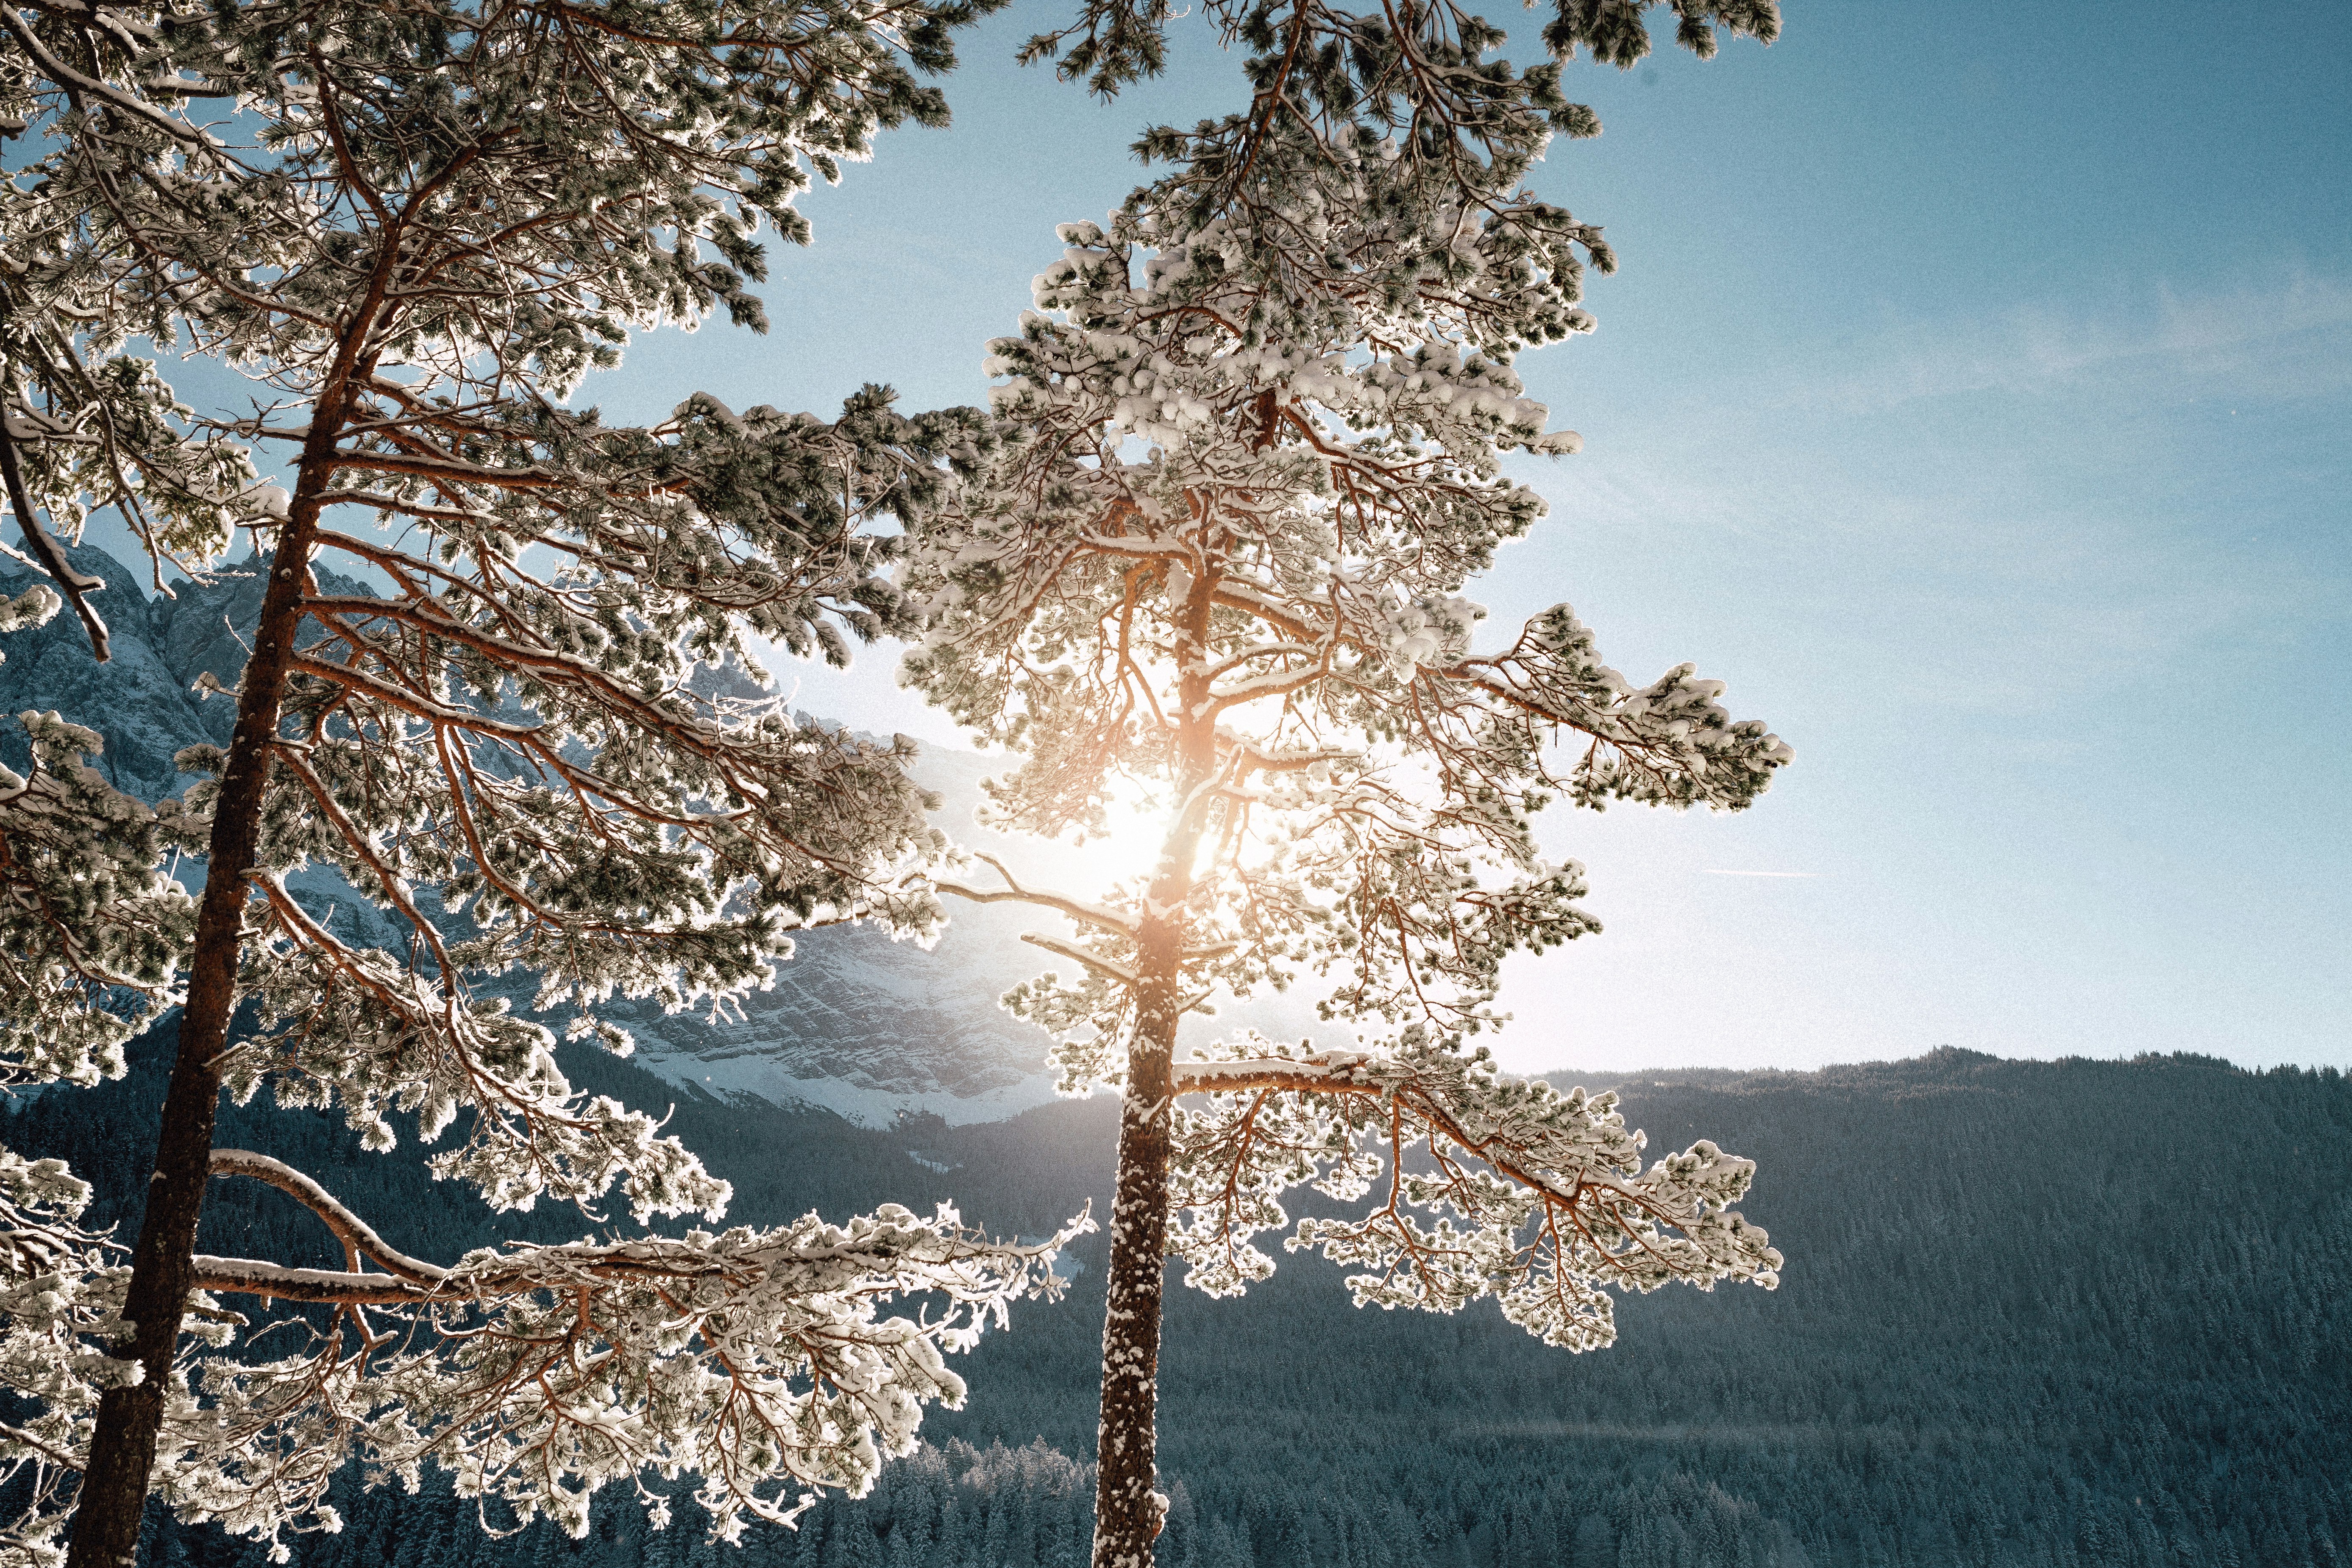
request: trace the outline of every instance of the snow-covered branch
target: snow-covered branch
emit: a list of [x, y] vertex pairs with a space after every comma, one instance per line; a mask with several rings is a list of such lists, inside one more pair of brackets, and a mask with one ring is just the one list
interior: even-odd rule
[[194, 901], [161, 868], [169, 847], [187, 842], [198, 826], [180, 802], [152, 809], [113, 787], [84, 759], [101, 751], [100, 736], [52, 712], [27, 711], [16, 716], [32, 754], [26, 776], [0, 766], [0, 1083], [60, 1081], [86, 1085], [122, 1073], [121, 1044], [179, 999], [184, 943], [194, 925]]
[[57, 1159], [32, 1161], [0, 1148], [0, 1386], [10, 1405], [0, 1425], [0, 1483], [5, 1483], [6, 1515], [0, 1515], [0, 1562], [38, 1563], [68, 1520], [98, 1400], [104, 1390], [135, 1377], [137, 1369], [108, 1354], [108, 1343], [121, 1330], [120, 1307], [125, 1275], [119, 1249], [79, 1224], [92, 1193]]
[[997, 871], [1007, 886], [999, 889], [978, 889], [952, 880], [936, 879], [934, 885], [941, 891], [967, 900], [980, 902], [1018, 901], [1055, 910], [1081, 924], [1131, 940], [1139, 929], [1135, 918], [1100, 905], [1054, 890], [1023, 884], [997, 858], [982, 852], [974, 856]]
[[[202, 1289], [337, 1309], [307, 1352], [269, 1364], [219, 1361], [200, 1369], [215, 1430], [244, 1446], [214, 1453], [209, 1472], [178, 1479], [194, 1513], [267, 1533], [317, 1500], [267, 1495], [260, 1454], [299, 1442], [412, 1477], [425, 1464], [454, 1471], [466, 1492], [504, 1500], [523, 1519], [543, 1512], [578, 1536], [594, 1490], [651, 1469], [699, 1476], [698, 1497], [726, 1540], [754, 1520], [788, 1523], [821, 1488], [864, 1493], [885, 1459], [911, 1450], [924, 1404], [961, 1405], [966, 1385], [945, 1363], [1019, 1300], [1059, 1293], [1053, 1265], [1060, 1248], [1093, 1226], [1084, 1214], [1040, 1244], [1003, 1244], [965, 1228], [951, 1207], [928, 1218], [887, 1206], [842, 1226], [808, 1216], [787, 1226], [475, 1252], [421, 1283], [390, 1274], [287, 1268], [254, 1260], [199, 1258]], [[890, 1302], [937, 1302], [915, 1317], [881, 1315]]]
[[215, 1176], [242, 1176], [260, 1181], [295, 1198], [329, 1226], [356, 1268], [358, 1255], [364, 1254], [402, 1279], [417, 1286], [436, 1286], [446, 1279], [446, 1269], [412, 1258], [385, 1244], [372, 1227], [309, 1175], [269, 1156], [245, 1150], [215, 1149], [210, 1157], [210, 1170]]
[[1092, 973], [1119, 985], [1131, 987], [1137, 983], [1137, 972], [1131, 967], [1045, 933], [1026, 932], [1022, 935], [1022, 941], [1077, 963]]
[[[179, 1514], [281, 1543], [286, 1531], [335, 1527], [324, 1488], [351, 1458], [413, 1480], [427, 1465], [454, 1472], [467, 1491], [505, 1500], [518, 1522], [544, 1512], [575, 1535], [584, 1530], [589, 1498], [605, 1485], [690, 1474], [720, 1536], [734, 1540], [751, 1521], [789, 1521], [822, 1489], [866, 1490], [885, 1460], [912, 1449], [924, 1405], [961, 1405], [966, 1385], [946, 1363], [1023, 1300], [1057, 1295], [1059, 1250], [1094, 1226], [1085, 1212], [1037, 1243], [999, 1242], [966, 1226], [950, 1206], [927, 1218], [892, 1205], [839, 1225], [809, 1215], [788, 1226], [478, 1250], [445, 1268], [404, 1255], [305, 1173], [250, 1151], [217, 1151], [213, 1173], [264, 1180], [327, 1222], [352, 1259], [343, 1271], [199, 1254], [189, 1323], [205, 1333], [173, 1373], [166, 1440], [173, 1495]], [[138, 1372], [106, 1353], [128, 1273], [104, 1242], [74, 1225], [90, 1193], [57, 1161], [29, 1162], [0, 1150], [0, 1385], [28, 1403], [15, 1425], [0, 1424], [0, 1473], [18, 1478], [20, 1518], [0, 1531], [0, 1550], [37, 1563], [70, 1517], [74, 1479], [85, 1462], [98, 1394]], [[271, 1362], [227, 1351], [265, 1329], [301, 1348]], [[258, 1321], [213, 1306], [211, 1296], [241, 1297]]]
[[[1187, 1281], [1213, 1294], [1237, 1293], [1274, 1268], [1252, 1240], [1259, 1232], [1292, 1227], [1286, 1247], [1313, 1247], [1361, 1269], [1348, 1280], [1360, 1303], [1451, 1311], [1486, 1294], [1499, 1297], [1506, 1315], [1550, 1344], [1579, 1351], [1605, 1347], [1616, 1335], [1608, 1288], [1650, 1290], [1677, 1279], [1706, 1289], [1724, 1279], [1775, 1287], [1782, 1259], [1765, 1234], [1730, 1207], [1746, 1193], [1756, 1167], [1705, 1141], [1643, 1167], [1643, 1135], [1626, 1128], [1614, 1097], [1502, 1079], [1484, 1052], [1467, 1055], [1414, 1037], [1390, 1052], [1307, 1053], [1252, 1037], [1236, 1055], [1176, 1064], [1176, 1092], [1211, 1096], [1206, 1109], [1178, 1110], [1175, 1204], [1190, 1213], [1171, 1246], [1192, 1264]], [[1278, 1201], [1284, 1189], [1307, 1183], [1339, 1199], [1370, 1200], [1359, 1217], [1289, 1219]]]

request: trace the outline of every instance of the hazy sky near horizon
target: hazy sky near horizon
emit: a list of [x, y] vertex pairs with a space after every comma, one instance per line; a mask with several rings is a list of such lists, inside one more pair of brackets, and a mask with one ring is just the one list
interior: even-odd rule
[[[1499, 1053], [1510, 1067], [1812, 1066], [1958, 1046], [2016, 1057], [2201, 1050], [2245, 1063], [2352, 1063], [2352, 839], [2340, 795], [2352, 770], [2352, 6], [1786, 2], [1783, 39], [1700, 63], [1670, 47], [1628, 74], [1577, 63], [1569, 82], [1607, 127], [1598, 141], [1555, 143], [1536, 186], [1608, 232], [1622, 269], [1590, 289], [1598, 334], [1523, 359], [1529, 388], [1587, 442], [1580, 457], [1526, 466], [1553, 514], [1474, 589], [1495, 634], [1564, 598], [1634, 680], [1688, 658], [1794, 744], [1796, 763], [1739, 816], [1556, 813], [1550, 846], [1587, 862], [1603, 933], [1511, 970]], [[1240, 72], [1197, 16], [1175, 23], [1174, 69], [1108, 107], [1010, 58], [1017, 40], [1075, 8], [1068, 0], [1024, 0], [963, 37], [950, 131], [895, 132], [840, 186], [806, 198], [815, 245], [774, 255], [767, 337], [718, 326], [648, 337], [584, 394], [617, 418], [655, 418], [689, 392], [824, 412], [866, 380], [894, 384], [911, 407], [981, 401], [985, 339], [1013, 329], [1062, 220], [1102, 216], [1139, 178], [1125, 148], [1145, 122], [1220, 112], [1242, 100]], [[954, 730], [894, 687], [892, 649], [872, 648], [848, 677], [786, 667], [806, 709], [949, 742]], [[1540, 15], [1498, 6], [1493, 19], [1531, 40]]]

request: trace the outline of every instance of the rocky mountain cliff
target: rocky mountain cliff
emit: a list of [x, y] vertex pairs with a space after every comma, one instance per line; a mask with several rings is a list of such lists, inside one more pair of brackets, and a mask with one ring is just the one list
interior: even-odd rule
[[[954, 924], [931, 952], [860, 929], [807, 932], [771, 990], [747, 998], [741, 1017], [728, 1022], [625, 1004], [610, 1011], [638, 1037], [641, 1062], [668, 1080], [784, 1103], [807, 1101], [866, 1121], [886, 1121], [901, 1109], [938, 1113], [952, 1123], [1001, 1117], [1050, 1099], [1043, 1034], [1003, 1015], [995, 996], [1043, 965], [1017, 935], [1033, 922], [1014, 909], [953, 910]], [[171, 758], [183, 746], [226, 742], [235, 719], [232, 702], [192, 689], [202, 673], [233, 683], [247, 656], [242, 635], [257, 619], [266, 568], [251, 558], [200, 584], [174, 583], [173, 595], [143, 594], [142, 572], [87, 545], [70, 552], [73, 565], [108, 584], [92, 600], [113, 630], [113, 659], [99, 666], [70, 615], [0, 640], [0, 713], [52, 709], [102, 733], [107, 744], [98, 765], [123, 791], [152, 802], [185, 786]], [[964, 838], [986, 763], [976, 755], [930, 749], [916, 770], [923, 784], [945, 798], [941, 821]], [[331, 874], [314, 871], [292, 883], [317, 908], [333, 907], [335, 924], [347, 940], [393, 942], [388, 922]], [[25, 765], [23, 737], [0, 726], [0, 761]], [[0, 574], [0, 595], [14, 596], [29, 584], [23, 576]], [[336, 581], [335, 591], [366, 592], [361, 584]]]
[[[205, 588], [151, 600], [139, 589], [139, 574], [101, 551], [83, 546], [68, 552], [73, 566], [106, 583], [90, 599], [113, 632], [113, 658], [102, 667], [92, 659], [81, 628], [70, 614], [60, 613], [43, 626], [0, 638], [0, 712], [53, 709], [105, 734], [108, 743], [97, 764], [120, 790], [151, 801], [176, 793], [186, 782], [173, 766], [173, 753], [188, 743], [226, 742], [234, 722], [234, 705], [222, 699], [203, 700], [191, 687], [205, 670], [226, 681], [243, 665], [244, 650], [231, 627], [239, 619], [249, 625], [257, 612], [262, 584], [257, 568], [232, 568]], [[0, 759], [21, 769], [27, 755], [22, 734], [0, 732]], [[15, 596], [34, 580], [24, 574], [0, 574], [0, 596]]]

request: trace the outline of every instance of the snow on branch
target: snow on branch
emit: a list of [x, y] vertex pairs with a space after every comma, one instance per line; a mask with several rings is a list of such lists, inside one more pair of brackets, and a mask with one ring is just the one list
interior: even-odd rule
[[179, 998], [183, 945], [194, 926], [194, 902], [159, 866], [169, 847], [189, 842], [198, 826], [180, 802], [152, 809], [112, 786], [86, 759], [102, 750], [100, 735], [53, 712], [26, 711], [16, 716], [32, 752], [27, 775], [0, 766], [0, 1084], [64, 1081], [86, 1086], [124, 1071], [121, 1045]]
[[941, 879], [935, 882], [940, 890], [975, 902], [1017, 901], [1054, 910], [1080, 923], [1131, 940], [1139, 931], [1139, 922], [1132, 917], [1108, 908], [1049, 889], [1023, 885], [997, 858], [981, 851], [973, 856], [995, 869], [1007, 884], [1003, 889], [976, 889], [958, 882]]
[[384, 1243], [366, 1222], [354, 1214], [309, 1175], [269, 1156], [245, 1150], [215, 1149], [208, 1163], [214, 1176], [247, 1176], [278, 1188], [308, 1207], [324, 1222], [344, 1247], [352, 1268], [356, 1268], [360, 1253], [374, 1258], [384, 1268], [410, 1284], [431, 1287], [446, 1279], [446, 1269], [413, 1258]]
[[71, 1515], [72, 1502], [98, 1401], [106, 1388], [136, 1379], [136, 1368], [108, 1354], [108, 1343], [121, 1330], [120, 1303], [126, 1275], [118, 1247], [78, 1224], [92, 1194], [58, 1159], [32, 1161], [0, 1148], [0, 1384], [9, 1405], [0, 1426], [0, 1563], [40, 1563]]
[[1121, 986], [1131, 987], [1137, 984], [1138, 973], [1129, 965], [1118, 963], [1078, 946], [1044, 933], [1025, 932], [1021, 936], [1024, 942], [1078, 963], [1095, 975]]
[[[577, 1538], [596, 1489], [627, 1482], [667, 1521], [670, 1481], [690, 1479], [719, 1537], [733, 1541], [754, 1520], [789, 1524], [824, 1489], [863, 1494], [886, 1459], [912, 1451], [924, 1405], [961, 1405], [966, 1384], [944, 1361], [1008, 1319], [1013, 1301], [1056, 1297], [1058, 1251], [1095, 1225], [1084, 1212], [1041, 1243], [1003, 1243], [968, 1227], [948, 1205], [928, 1218], [894, 1205], [836, 1226], [812, 1215], [782, 1227], [476, 1250], [446, 1268], [404, 1256], [303, 1172], [248, 1151], [218, 1151], [212, 1173], [261, 1180], [294, 1196], [388, 1272], [291, 1268], [265, 1260], [198, 1256], [185, 1346], [169, 1392], [163, 1477], [178, 1515], [268, 1541], [282, 1562], [285, 1533], [341, 1527], [325, 1489], [350, 1458], [414, 1485], [426, 1465], [450, 1471], [493, 1530], [511, 1530], [543, 1513]], [[19, 1404], [0, 1425], [0, 1471], [17, 1515], [0, 1524], [0, 1562], [45, 1563], [68, 1521], [100, 1394], [139, 1371], [110, 1354], [128, 1273], [109, 1241], [76, 1225], [91, 1192], [57, 1160], [31, 1161], [0, 1149], [0, 1384]], [[215, 1304], [215, 1295], [241, 1296], [269, 1318], [262, 1327]], [[299, 1348], [271, 1362], [253, 1353], [267, 1332]]]
[[[1533, 819], [1556, 801], [1745, 810], [1791, 758], [1789, 746], [1686, 663], [1640, 687], [1603, 663], [1590, 631], [1564, 604], [1485, 648], [1467, 584], [1544, 513], [1543, 496], [1503, 470], [1508, 450], [1565, 451], [1512, 367], [1511, 353], [1572, 315], [1578, 279], [1564, 254], [1598, 239], [1562, 214], [1498, 188], [1479, 203], [1421, 204], [1420, 175], [1361, 146], [1334, 165], [1264, 174], [1304, 204], [1282, 220], [1315, 237], [1306, 254], [1240, 223], [1137, 197], [1110, 225], [1064, 225], [1062, 258], [1039, 275], [1022, 334], [992, 343], [992, 404], [1009, 433], [975, 481], [922, 521], [904, 581], [927, 626], [905, 668], [910, 684], [1024, 761], [992, 786], [994, 826], [1047, 836], [1089, 823], [1113, 774], [1171, 785], [1187, 886], [1171, 895], [1121, 889], [1143, 922], [1181, 910], [1185, 993], [1328, 978], [1327, 1016], [1465, 1034], [1493, 1026], [1504, 958], [1594, 932], [1582, 867], [1542, 853]], [[1092, 979], [1014, 992], [1023, 1013], [1075, 1039], [1076, 1082], [1118, 1070], [1100, 1050], [1129, 1016], [1119, 987], [1135, 938], [1085, 939]], [[1535, 229], [1560, 237], [1544, 268], [1529, 268]], [[1263, 270], [1268, 253], [1293, 256], [1306, 280]], [[1314, 272], [1324, 254], [1351, 257], [1344, 278]], [[1391, 265], [1414, 283], [1386, 292], [1371, 280]], [[1425, 271], [1426, 246], [1444, 249], [1447, 269]]]
[[[971, 1345], [1018, 1300], [1056, 1296], [1058, 1249], [1094, 1226], [1084, 1213], [1043, 1243], [1009, 1245], [967, 1228], [949, 1205], [927, 1218], [893, 1205], [837, 1226], [812, 1215], [783, 1227], [474, 1251], [446, 1270], [392, 1253], [299, 1173], [247, 1154], [223, 1167], [295, 1191], [394, 1273], [288, 1268], [258, 1260], [198, 1257], [198, 1286], [207, 1291], [331, 1309], [329, 1319], [308, 1318], [309, 1347], [275, 1363], [220, 1358], [196, 1369], [206, 1404], [174, 1482], [184, 1515], [270, 1537], [319, 1506], [318, 1495], [285, 1479], [328, 1472], [351, 1455], [412, 1482], [426, 1464], [454, 1472], [461, 1494], [504, 1504], [515, 1524], [545, 1513], [576, 1538], [586, 1531], [590, 1496], [608, 1484], [635, 1483], [666, 1521], [668, 1505], [655, 1479], [692, 1477], [719, 1538], [733, 1541], [754, 1520], [787, 1524], [824, 1489], [866, 1492], [885, 1459], [912, 1451], [923, 1405], [961, 1405], [966, 1386], [943, 1358]], [[278, 1461], [296, 1452], [332, 1460], [288, 1471]], [[919, 1306], [914, 1316], [884, 1314], [900, 1301]]]
[[[1248, 1036], [1218, 1057], [1173, 1064], [1176, 1093], [1209, 1096], [1206, 1106], [1174, 1111], [1174, 1205], [1187, 1214], [1172, 1233], [1171, 1248], [1191, 1263], [1187, 1282], [1213, 1295], [1235, 1294], [1272, 1273], [1274, 1261], [1253, 1243], [1258, 1233], [1290, 1228], [1286, 1248], [1310, 1247], [1360, 1270], [1348, 1279], [1358, 1303], [1450, 1311], [1487, 1294], [1498, 1297], [1506, 1316], [1551, 1345], [1580, 1352], [1607, 1346], [1616, 1337], [1610, 1288], [1647, 1291], [1676, 1280], [1710, 1289], [1720, 1279], [1775, 1287], [1781, 1258], [1766, 1234], [1730, 1207], [1748, 1191], [1755, 1165], [1704, 1142], [1643, 1167], [1642, 1134], [1626, 1128], [1613, 1094], [1559, 1093], [1544, 1082], [1504, 1079], [1483, 1050], [1466, 1055], [1409, 1031], [1393, 1051], [1315, 1053]], [[1360, 1216], [1289, 1219], [1280, 1194], [1301, 1184], [1344, 1201], [1371, 1200]]]
[[[0, 497], [16, 517], [29, 555], [0, 542], [0, 550], [47, 577], [71, 605], [83, 626], [95, 660], [103, 664], [110, 658], [110, 633], [105, 622], [89, 601], [89, 595], [107, 587], [104, 582], [74, 570], [58, 542], [41, 523], [28, 489], [7, 415], [14, 378], [5, 343], [0, 345]], [[13, 15], [0, 7], [0, 21], [16, 32], [19, 26]], [[5, 300], [0, 300], [0, 327], [5, 327], [8, 312]]]

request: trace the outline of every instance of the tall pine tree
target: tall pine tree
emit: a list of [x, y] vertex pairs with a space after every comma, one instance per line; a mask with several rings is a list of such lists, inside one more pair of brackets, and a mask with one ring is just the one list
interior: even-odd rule
[[[766, 981], [797, 928], [855, 920], [919, 935], [937, 910], [910, 872], [933, 847], [903, 748], [823, 729], [706, 674], [751, 664], [755, 638], [826, 658], [904, 620], [868, 517], [918, 515], [982, 435], [970, 414], [906, 418], [871, 389], [830, 421], [692, 398], [652, 427], [613, 426], [565, 399], [636, 330], [728, 315], [761, 326], [761, 230], [803, 238], [793, 196], [898, 122], [940, 123], [950, 36], [992, 0], [426, 0], [404, 6], [11, 0], [0, 7], [0, 135], [15, 139], [0, 190], [0, 476], [29, 562], [50, 581], [0, 608], [0, 628], [74, 609], [101, 659], [107, 630], [61, 548], [96, 508], [120, 508], [157, 563], [201, 575], [247, 530], [269, 565], [227, 744], [181, 753], [196, 784], [160, 812], [116, 795], [85, 763], [94, 733], [32, 715], [33, 773], [0, 779], [0, 1068], [16, 1079], [83, 1081], [121, 1068], [121, 1040], [176, 1003], [178, 1051], [136, 1248], [124, 1269], [71, 1225], [87, 1193], [49, 1165], [5, 1164], [9, 1384], [41, 1410], [0, 1436], [0, 1458], [36, 1478], [10, 1552], [47, 1563], [68, 1507], [80, 1568], [129, 1562], [151, 1485], [186, 1517], [262, 1535], [331, 1523], [325, 1482], [355, 1452], [390, 1476], [437, 1462], [468, 1492], [582, 1530], [596, 1488], [648, 1468], [695, 1475], [719, 1532], [790, 1515], [811, 1487], [866, 1487], [882, 1456], [908, 1449], [921, 1404], [962, 1392], [941, 1358], [1013, 1297], [1052, 1286], [1051, 1248], [993, 1245], [946, 1211], [477, 1253], [450, 1263], [404, 1257], [302, 1172], [212, 1142], [222, 1092], [337, 1109], [382, 1149], [405, 1126], [496, 1207], [619, 1196], [635, 1218], [721, 1212], [729, 1190], [649, 1117], [573, 1089], [555, 1064], [553, 1028], [625, 1051], [596, 1005], [616, 994], [712, 1008]], [[219, 1175], [267, 1182], [309, 1207], [343, 1246], [340, 1271], [194, 1253], [206, 1182]], [[142, 339], [234, 366], [255, 385], [248, 417], [201, 420], [131, 347]], [[395, 935], [362, 941], [302, 890], [373, 903]], [[200, 900], [158, 870], [173, 849], [202, 858]], [[884, 1316], [908, 1293], [945, 1293], [948, 1310]], [[255, 446], [290, 472], [290, 489], [259, 481]]]
[[[1449, 1310], [1485, 1295], [1545, 1342], [1581, 1351], [1613, 1339], [1610, 1289], [1775, 1279], [1780, 1255], [1733, 1210], [1754, 1167], [1705, 1142], [1647, 1165], [1613, 1099], [1507, 1081], [1470, 1037], [1490, 1026], [1502, 961], [1591, 932], [1582, 868], [1538, 853], [1531, 820], [1552, 799], [1743, 809], [1790, 755], [1762, 722], [1734, 719], [1688, 664], [1638, 684], [1602, 663], [1590, 632], [1565, 604], [1484, 647], [1465, 585], [1543, 513], [1539, 496], [1502, 471], [1505, 454], [1573, 452], [1511, 368], [1516, 353], [1589, 328], [1580, 279], [1612, 260], [1597, 230], [1521, 185], [1551, 133], [1596, 131], [1591, 112], [1561, 97], [1558, 60], [1521, 72], [1493, 55], [1502, 35], [1449, 5], [1365, 16], [1301, 1], [1214, 11], [1253, 51], [1248, 110], [1139, 144], [1174, 167], [1101, 226], [1068, 224], [1019, 333], [991, 345], [1004, 447], [952, 505], [921, 518], [908, 579], [927, 620], [908, 681], [1019, 764], [992, 785], [991, 825], [1046, 838], [1100, 836], [1120, 804], [1157, 812], [1156, 861], [1131, 881], [1066, 893], [1004, 864], [945, 889], [966, 899], [1024, 902], [1067, 919], [1077, 935], [1030, 938], [1073, 967], [1014, 988], [1007, 1005], [1053, 1031], [1065, 1090], [1117, 1086], [1122, 1104], [1104, 1352], [1095, 1568], [1146, 1568], [1168, 1506], [1153, 1465], [1163, 1259], [1182, 1256], [1194, 1287], [1235, 1295], [1274, 1267], [1254, 1238], [1275, 1229], [1349, 1266], [1358, 1303]], [[1178, 1062], [1178, 1027], [1213, 998], [1307, 982], [1350, 1043], [1339, 1049], [1238, 1034]], [[1104, 88], [1153, 64], [1150, 14], [1104, 1], [1076, 31], [1032, 44]], [[1547, 43], [1626, 65], [1648, 47], [1641, 5], [1563, 5]], [[1769, 39], [1772, 6], [1676, 3], [1685, 45], [1712, 52], [1712, 19]], [[1290, 1221], [1281, 1194], [1307, 1183], [1361, 1212]]]

